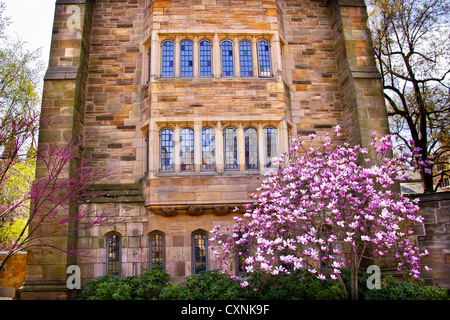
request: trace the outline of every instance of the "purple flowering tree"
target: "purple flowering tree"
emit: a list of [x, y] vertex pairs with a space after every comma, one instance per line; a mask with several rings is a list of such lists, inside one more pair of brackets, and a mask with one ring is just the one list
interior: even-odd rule
[[341, 274], [343, 267], [351, 270], [351, 295], [353, 299], [358, 299], [358, 270], [364, 257], [394, 263], [399, 271], [406, 270], [416, 279], [421, 273], [420, 258], [427, 253], [420, 253], [411, 238], [411, 232], [404, 231], [407, 223], [422, 222], [422, 217], [418, 216], [419, 207], [416, 202], [392, 191], [395, 182], [406, 178], [412, 160], [402, 155], [392, 158], [393, 144], [390, 137], [384, 137], [379, 141], [374, 133], [370, 157], [368, 150], [359, 146], [351, 147], [347, 144], [339, 145], [335, 140], [341, 135], [337, 126], [336, 135], [332, 139], [328, 134], [323, 144], [315, 144], [315, 135], [310, 135], [311, 141], [295, 140], [289, 152], [276, 159], [279, 168], [268, 173], [257, 194], [253, 195], [254, 202], [246, 206], [245, 215], [235, 218], [235, 224], [230, 228], [214, 227], [212, 240], [214, 253], [221, 263], [220, 268], [224, 273], [240, 268], [248, 273], [262, 271], [272, 274], [289, 273], [298, 269], [306, 269], [322, 280], [331, 279], [342, 282]]

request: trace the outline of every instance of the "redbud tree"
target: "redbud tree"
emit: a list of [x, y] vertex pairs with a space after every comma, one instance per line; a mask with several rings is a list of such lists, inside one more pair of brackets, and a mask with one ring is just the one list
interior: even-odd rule
[[358, 298], [358, 273], [363, 257], [369, 257], [374, 260], [384, 260], [395, 265], [399, 271], [406, 271], [416, 279], [421, 273], [420, 258], [424, 255], [414, 243], [411, 231], [404, 231], [406, 223], [421, 223], [423, 218], [418, 215], [419, 207], [416, 202], [393, 191], [393, 186], [397, 181], [406, 179], [412, 160], [401, 154], [393, 158], [393, 140], [388, 136], [380, 139], [374, 133], [371, 151], [359, 146], [350, 147], [347, 143], [339, 144], [340, 128], [336, 126], [336, 133], [333, 137], [327, 136], [324, 142], [314, 145], [316, 137], [310, 134], [310, 141], [295, 140], [289, 151], [275, 159], [278, 169], [268, 172], [257, 193], [253, 195], [253, 203], [246, 206], [244, 215], [235, 217], [235, 224], [225, 230], [219, 225], [212, 230], [212, 248], [219, 261], [222, 272], [231, 272], [237, 267], [248, 273], [262, 271], [275, 275], [303, 269], [315, 274], [321, 280], [332, 279], [343, 283], [341, 273], [344, 267], [351, 271], [351, 295], [354, 300]]

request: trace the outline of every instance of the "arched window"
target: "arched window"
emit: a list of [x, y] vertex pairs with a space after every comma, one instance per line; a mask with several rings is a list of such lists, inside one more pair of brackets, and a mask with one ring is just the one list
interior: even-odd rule
[[278, 136], [277, 131], [275, 128], [271, 127], [266, 127], [263, 132], [264, 140], [264, 144], [265, 168], [269, 168], [273, 167], [272, 160], [272, 158], [278, 156]]
[[244, 133], [245, 151], [245, 169], [250, 170], [259, 169], [258, 158], [258, 133], [256, 129], [252, 127], [248, 127], [250, 128], [245, 129]]
[[211, 48], [212, 46], [210, 41], [206, 40], [202, 40], [199, 44], [200, 66], [200, 76], [203, 77], [211, 77], [212, 75], [212, 57]]
[[202, 170], [215, 170], [215, 134], [213, 129], [209, 128], [204, 128], [202, 131]]
[[226, 170], [239, 170], [238, 161], [238, 138], [237, 129], [233, 128], [234, 127], [229, 127], [224, 130], [224, 155], [225, 159], [224, 164]]
[[170, 40], [167, 40], [162, 43], [162, 74], [161, 72], [162, 77], [173, 77], [174, 75], [174, 42]]
[[257, 46], [258, 48], [258, 68], [259, 76], [262, 77], [270, 77], [272, 76], [270, 59], [270, 45], [268, 41], [262, 40], [260, 41], [259, 41]]
[[193, 45], [192, 41], [188, 40], [183, 40], [180, 44], [180, 76], [183, 77], [193, 77]]
[[149, 235], [149, 268], [154, 269], [160, 266], [164, 271], [165, 267], [165, 239], [164, 235], [160, 232], [154, 232]]
[[251, 42], [247, 40], [244, 40], [239, 43], [240, 61], [240, 67], [241, 77], [253, 77], [253, 72], [252, 51], [252, 46]]
[[180, 166], [181, 171], [194, 171], [194, 130], [189, 128], [181, 129], [180, 140], [180, 162], [181, 168]]
[[160, 170], [163, 171], [173, 171], [174, 169], [173, 158], [173, 150], [174, 146], [173, 135], [173, 130], [169, 129], [163, 129], [160, 133], [160, 161], [161, 159]]
[[203, 231], [197, 231], [192, 234], [193, 266], [193, 274], [197, 274], [202, 271], [206, 271], [208, 267], [207, 265], [208, 255], [207, 250], [208, 246], [207, 241], [207, 234]]
[[221, 46], [222, 58], [222, 76], [227, 77], [233, 77], [234, 75], [233, 53], [233, 44], [230, 40], [226, 40], [224, 41], [223, 41]]
[[111, 233], [106, 238], [106, 246], [107, 250], [106, 261], [106, 268], [108, 276], [121, 276], [121, 236], [115, 233]]

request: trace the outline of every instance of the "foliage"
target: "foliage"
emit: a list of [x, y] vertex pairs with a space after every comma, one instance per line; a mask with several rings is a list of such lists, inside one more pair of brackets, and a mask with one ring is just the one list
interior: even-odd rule
[[[343, 275], [344, 285], [330, 279], [320, 280], [312, 274], [304, 270], [298, 270], [290, 274], [281, 274], [275, 275], [259, 272], [250, 274], [242, 279], [214, 270], [202, 272], [198, 275], [186, 277], [183, 283], [169, 284], [169, 275], [159, 270], [147, 270], [139, 276], [125, 277], [124, 278], [107, 276], [87, 281], [79, 300], [236, 300], [346, 300], [350, 298], [343, 285], [350, 286], [350, 270], [343, 269]], [[442, 288], [431, 286], [425, 286], [419, 281], [412, 282], [396, 280], [390, 276], [383, 279], [381, 289], [368, 290], [366, 285], [367, 275], [360, 269], [359, 300], [445, 300], [449, 299], [447, 292]]]
[[[432, 192], [436, 190], [444, 178], [450, 172], [442, 172], [438, 178], [438, 182], [434, 188], [432, 166], [448, 162], [447, 156], [450, 151], [450, 120], [448, 116], [450, 109], [450, 99], [448, 93], [450, 86], [450, 50], [449, 23], [450, 2], [441, 0], [366, 0], [372, 9], [370, 23], [373, 39], [375, 58], [381, 74], [391, 127], [391, 132], [401, 138], [401, 142], [413, 153], [417, 147], [421, 149], [416, 160], [423, 180], [424, 192]], [[427, 168], [421, 165], [427, 163]]]
[[365, 299], [368, 300], [447, 300], [450, 298], [446, 290], [442, 288], [434, 286], [424, 286], [422, 281], [411, 282], [407, 281], [396, 280], [391, 276], [383, 279], [381, 288], [377, 290], [368, 290], [365, 294]]
[[193, 275], [186, 278], [183, 284], [174, 284], [173, 286], [165, 288], [161, 297], [162, 299], [171, 300], [236, 300], [243, 299], [247, 297], [245, 290], [241, 287], [239, 282], [229, 275], [221, 273], [217, 270], [207, 271], [208, 272], [203, 271], [198, 275]]
[[[393, 142], [389, 136], [379, 140], [374, 133], [372, 156], [365, 158], [369, 151], [359, 146], [338, 145], [329, 135], [320, 147], [313, 148], [314, 134], [308, 143], [297, 139], [289, 152], [273, 160], [279, 163], [279, 169], [269, 172], [258, 193], [254, 195], [254, 202], [246, 207], [245, 217], [235, 217], [235, 223], [230, 230], [222, 230], [221, 226], [214, 226], [212, 239], [214, 254], [222, 263], [220, 267], [224, 273], [233, 270], [236, 257], [244, 255], [245, 269], [248, 273], [263, 271], [275, 275], [306, 268], [321, 280], [329, 278], [342, 282], [341, 275], [343, 267], [350, 268], [352, 277], [352, 298], [357, 299], [358, 270], [363, 257], [372, 255], [376, 259], [382, 259], [396, 264], [398, 269], [408, 269], [413, 277], [420, 277], [420, 258], [425, 254], [412, 244], [406, 233], [402, 232], [400, 225], [408, 221], [421, 223], [423, 218], [417, 215], [419, 208], [415, 202], [391, 191], [391, 187], [397, 181], [405, 178], [405, 173], [410, 166], [405, 157], [392, 158]], [[340, 135], [338, 127], [336, 137]]]
[[160, 295], [163, 289], [169, 285], [170, 276], [160, 269], [155, 269], [153, 270], [146, 270], [139, 276], [122, 277], [108, 276], [101, 277], [91, 280], [87, 280], [80, 297], [81, 300], [153, 300], [159, 298]]

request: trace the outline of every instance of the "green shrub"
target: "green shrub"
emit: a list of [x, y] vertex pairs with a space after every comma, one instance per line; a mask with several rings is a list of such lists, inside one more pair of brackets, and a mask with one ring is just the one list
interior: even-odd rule
[[365, 299], [368, 300], [447, 300], [450, 298], [447, 291], [442, 288], [434, 286], [427, 286], [423, 285], [423, 281], [415, 281], [413, 282], [397, 280], [390, 276], [382, 279], [382, 285], [380, 289], [368, 290], [365, 294]]
[[[260, 273], [253, 273], [240, 280], [236, 280], [228, 274], [223, 274], [216, 270], [202, 272], [198, 275], [187, 276], [182, 284], [169, 285], [170, 276], [161, 270], [147, 270], [139, 276], [123, 277], [102, 277], [92, 280], [88, 280], [79, 299], [92, 300], [150, 300], [154, 299], [173, 300], [325, 300], [336, 300], [349, 299], [348, 291], [343, 284], [332, 280], [320, 280], [314, 275], [306, 271], [297, 271], [290, 275], [280, 274], [276, 276]], [[388, 276], [382, 280], [383, 286], [379, 289], [368, 290], [366, 283], [368, 275], [361, 270], [359, 277], [359, 300], [443, 300], [450, 299], [447, 291], [438, 287], [424, 286], [422, 282], [400, 281]], [[343, 269], [342, 278], [347, 287], [350, 277], [350, 273]]]
[[247, 296], [244, 289], [240, 287], [240, 282], [235, 280], [229, 274], [223, 274], [218, 270], [210, 270], [212, 271], [201, 272], [197, 275], [188, 276], [182, 284], [176, 284], [164, 289], [160, 297], [167, 300], [236, 300], [245, 299]]
[[86, 281], [86, 285], [83, 289], [80, 299], [85, 300], [147, 300], [158, 299], [162, 290], [169, 285], [170, 276], [160, 269], [153, 270], [145, 270], [140, 276], [120, 277], [105, 276]]

